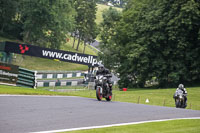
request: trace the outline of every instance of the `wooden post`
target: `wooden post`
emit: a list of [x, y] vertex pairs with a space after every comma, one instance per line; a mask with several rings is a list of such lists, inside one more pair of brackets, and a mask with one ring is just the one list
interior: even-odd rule
[[115, 95], [113, 95], [113, 102], [115, 99]]
[[189, 109], [193, 108], [192, 107], [192, 104], [190, 102], [190, 106]]
[[164, 101], [163, 106], [165, 106], [165, 102], [166, 102], [164, 98]]
[[140, 95], [138, 98], [138, 105], [140, 102]]

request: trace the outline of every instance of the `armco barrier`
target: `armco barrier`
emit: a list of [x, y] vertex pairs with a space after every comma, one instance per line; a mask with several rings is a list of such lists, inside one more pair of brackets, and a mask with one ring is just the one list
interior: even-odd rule
[[39, 71], [37, 74], [37, 79], [60, 79], [64, 78], [79, 77], [84, 76], [84, 73], [79, 71], [75, 71], [73, 72], [74, 71], [70, 72], [66, 71], [62, 72], [52, 72], [54, 71], [50, 72], [52, 71], [47, 72], [49, 71], [41, 72]]
[[82, 85], [82, 82], [80, 81], [75, 80], [73, 79], [74, 80], [65, 81], [59, 80], [61, 81], [42, 81], [38, 80], [37, 85], [37, 87], [48, 87], [63, 86], [73, 86]]
[[17, 83], [17, 86], [22, 86], [34, 88], [36, 87], [36, 81], [37, 83], [36, 79], [36, 75], [37, 73], [38, 72], [29, 70], [19, 67], [19, 71]]

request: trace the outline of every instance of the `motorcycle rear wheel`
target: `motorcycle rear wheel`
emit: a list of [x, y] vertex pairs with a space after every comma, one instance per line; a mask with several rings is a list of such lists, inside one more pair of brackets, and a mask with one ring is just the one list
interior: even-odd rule
[[111, 101], [112, 97], [112, 93], [110, 93], [108, 97], [106, 99], [107, 101]]

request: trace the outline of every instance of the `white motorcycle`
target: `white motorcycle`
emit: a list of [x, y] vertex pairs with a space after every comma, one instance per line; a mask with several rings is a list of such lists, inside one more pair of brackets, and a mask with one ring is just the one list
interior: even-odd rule
[[177, 90], [174, 95], [175, 102], [176, 108], [186, 108], [187, 104], [186, 106], [185, 99], [185, 95], [184, 95], [182, 90]]

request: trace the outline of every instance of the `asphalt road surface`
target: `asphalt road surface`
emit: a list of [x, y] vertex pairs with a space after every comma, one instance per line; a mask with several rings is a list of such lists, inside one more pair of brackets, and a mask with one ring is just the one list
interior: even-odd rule
[[166, 119], [181, 118], [200, 117], [200, 111], [173, 108], [169, 107], [152, 106], [148, 105], [128, 103], [99, 101], [95, 99], [77, 97], [47, 96], [18, 96], [0, 95], [0, 133], [21, 133], [34, 132], [54, 130], [74, 128], [84, 127], [105, 125], [122, 123], [135, 122]]

